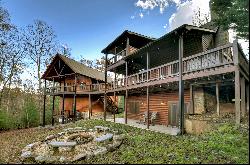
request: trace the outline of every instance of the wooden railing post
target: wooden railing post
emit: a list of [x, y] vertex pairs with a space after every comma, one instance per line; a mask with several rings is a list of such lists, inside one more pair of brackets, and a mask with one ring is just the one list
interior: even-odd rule
[[238, 40], [234, 40], [233, 43], [233, 55], [234, 65], [237, 66], [239, 65], [238, 49]]

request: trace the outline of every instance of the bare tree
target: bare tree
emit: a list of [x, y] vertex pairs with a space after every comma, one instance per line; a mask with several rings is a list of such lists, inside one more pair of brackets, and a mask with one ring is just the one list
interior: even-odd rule
[[101, 59], [89, 60], [81, 56], [80, 63], [81, 63], [93, 69], [95, 69], [101, 72], [104, 72], [105, 68], [105, 59], [104, 55]]
[[[42, 70], [44, 70], [46, 66], [46, 59], [48, 59], [52, 57], [55, 53], [56, 45], [56, 40], [55, 42], [56, 37], [55, 33], [52, 28], [52, 27], [47, 24], [46, 22], [39, 20], [35, 20], [33, 24], [32, 25], [28, 25], [26, 29], [24, 31], [24, 39], [25, 47], [27, 54], [34, 65], [36, 69], [36, 73], [38, 82], [38, 91], [41, 95], [42, 91], [42, 87], [41, 74]], [[39, 101], [40, 121], [41, 124], [42, 122], [42, 115], [41, 102], [43, 101]]]
[[2, 87], [0, 94], [0, 106], [4, 90], [7, 90], [8, 99], [7, 100], [7, 112], [9, 108], [10, 93], [10, 89], [14, 84], [12, 83], [19, 83], [20, 81], [20, 77], [19, 77], [22, 72], [24, 67], [25, 67], [25, 64], [23, 59], [25, 58], [24, 51], [23, 37], [17, 28], [12, 26], [8, 31], [1, 31], [0, 35], [2, 40], [5, 44], [1, 49], [0, 70], [1, 80], [0, 84]]

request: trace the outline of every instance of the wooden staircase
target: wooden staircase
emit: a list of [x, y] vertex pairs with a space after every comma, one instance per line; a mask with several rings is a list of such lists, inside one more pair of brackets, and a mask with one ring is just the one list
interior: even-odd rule
[[[112, 114], [117, 113], [118, 113], [118, 107], [112, 99], [108, 96], [107, 97], [107, 107], [106, 108], [107, 112], [111, 112]], [[100, 100], [104, 105], [104, 96], [102, 96], [101, 95]]]

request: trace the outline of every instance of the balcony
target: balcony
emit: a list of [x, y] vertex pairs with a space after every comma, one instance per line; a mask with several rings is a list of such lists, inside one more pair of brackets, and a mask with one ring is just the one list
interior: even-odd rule
[[[242, 71], [249, 75], [249, 62], [246, 58], [238, 44], [236, 41], [233, 45], [232, 43], [213, 49], [191, 56], [184, 58], [182, 63], [183, 69], [183, 80], [187, 80], [195, 78], [226, 73], [233, 72], [235, 71], [235, 65], [238, 65]], [[109, 92], [122, 90], [135, 88], [150, 85], [154, 85], [178, 81], [179, 73], [179, 61], [177, 60], [148, 70], [144, 70], [132, 75], [127, 76], [129, 77], [120, 78], [108, 84], [106, 90]], [[105, 89], [105, 83], [99, 83], [101, 84], [83, 85], [76, 85], [76, 94], [93, 93], [104, 93]], [[62, 93], [75, 94], [75, 86], [57, 86], [48, 88], [47, 89], [47, 93], [56, 93], [58, 94]], [[120, 58], [114, 58], [114, 63], [115, 61]]]
[[[95, 92], [99, 92], [104, 93], [105, 89], [105, 83], [102, 83], [98, 84], [85, 85], [67, 86], [61, 86], [47, 87], [46, 90], [46, 94], [52, 94], [50, 95], [56, 94], [54, 95], [67, 94], [87, 94]], [[112, 85], [111, 84], [107, 84], [107, 90], [111, 90]]]
[[[232, 43], [213, 49], [191, 56], [184, 58], [182, 63], [183, 69], [183, 80], [187, 80], [189, 79], [225, 73], [232, 72], [235, 70], [235, 65], [238, 60], [239, 65], [244, 71], [248, 73], [249, 67], [249, 63], [243, 53], [241, 49], [237, 43]], [[130, 75], [126, 78], [120, 79], [112, 83], [112, 90], [123, 89], [127, 88], [128, 89], [150, 85], [154, 85], [158, 84], [171, 82], [178, 81], [179, 73], [179, 61], [177, 60], [148, 70], [144, 70], [136, 74]]]

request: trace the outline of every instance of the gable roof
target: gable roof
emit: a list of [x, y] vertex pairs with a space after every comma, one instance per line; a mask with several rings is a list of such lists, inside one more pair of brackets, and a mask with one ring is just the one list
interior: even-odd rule
[[207, 33], [216, 33], [217, 29], [216, 28], [212, 29], [211, 27], [211, 29], [206, 27], [200, 27], [192, 25], [186, 24], [184, 24], [166, 34], [159, 38], [147, 44], [141, 48], [135, 51], [131, 54], [130, 55], [125, 57], [125, 59], [129, 58], [134, 55], [137, 54], [142, 51], [159, 42], [165, 38], [171, 35], [172, 34], [180, 32], [178, 31], [189, 30], [196, 30], [201, 31]]
[[134, 32], [127, 30], [126, 30], [121, 34], [113, 41], [105, 48], [100, 52], [103, 53], [107, 53], [110, 48], [114, 46], [117, 41], [122, 39], [123, 38], [127, 36], [134, 36], [140, 39], [147, 40], [145, 41], [151, 42], [156, 40], [156, 38], [149, 37], [145, 35], [144, 35]]
[[[47, 68], [47, 69], [44, 73], [42, 77], [44, 79], [46, 74], [48, 71], [48, 69], [53, 62], [56, 58], [57, 57], [59, 57], [66, 65], [72, 69], [72, 71], [78, 74], [82, 75], [98, 80], [105, 81], [105, 75], [104, 73], [91, 68], [79, 62], [69, 58], [65, 56], [60, 54], [56, 54], [56, 55], [53, 59], [51, 63]], [[109, 83], [111, 80], [111, 78], [108, 77], [107, 80]]]

